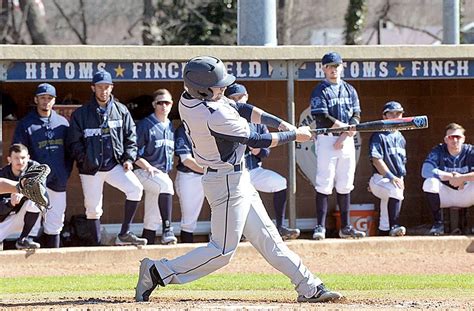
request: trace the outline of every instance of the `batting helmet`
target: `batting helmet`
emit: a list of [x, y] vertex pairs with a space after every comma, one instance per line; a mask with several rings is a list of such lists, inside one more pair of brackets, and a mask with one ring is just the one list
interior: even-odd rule
[[184, 69], [183, 76], [185, 86], [189, 94], [195, 98], [205, 100], [209, 100], [213, 98], [213, 93], [210, 87], [225, 87], [233, 83], [236, 78], [232, 75], [228, 74], [225, 66], [221, 60], [217, 58], [208, 56], [200, 56], [189, 60]]

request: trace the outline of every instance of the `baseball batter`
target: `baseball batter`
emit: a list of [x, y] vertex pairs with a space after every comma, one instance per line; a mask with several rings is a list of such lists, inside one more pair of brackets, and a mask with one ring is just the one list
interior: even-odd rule
[[[353, 183], [356, 165], [354, 139], [355, 131], [349, 131], [339, 134], [330, 133], [316, 136], [316, 148], [319, 152], [317, 158], [317, 168], [315, 185], [316, 193], [317, 224], [313, 233], [313, 239], [318, 240], [326, 239], [326, 218], [328, 210], [328, 197], [335, 187], [337, 196], [337, 203], [339, 207], [341, 216], [341, 228], [338, 235], [342, 238], [358, 238], [365, 237], [365, 233], [354, 228], [350, 223], [350, 194], [354, 187]], [[317, 128], [342, 127], [359, 123], [361, 110], [357, 93], [353, 86], [341, 79], [343, 68], [343, 62], [341, 56], [335, 52], [329, 52], [322, 57], [322, 64], [325, 78], [312, 92], [310, 101], [311, 113], [315, 119]]]
[[[225, 65], [217, 58], [204, 56], [191, 59], [185, 66], [183, 74], [186, 92], [182, 94], [179, 105], [179, 111], [187, 132], [191, 140], [194, 154], [199, 164], [206, 168], [202, 181], [205, 195], [211, 207], [211, 239], [209, 243], [175, 259], [152, 260], [145, 258], [141, 264], [135, 299], [139, 301], [147, 301], [153, 290], [159, 285], [187, 283], [200, 278], [226, 265], [233, 256], [243, 233], [271, 265], [289, 277], [294, 285], [300, 302], [318, 302], [339, 299], [341, 295], [326, 289], [320, 279], [316, 278], [302, 263], [300, 257], [288, 249], [268, 215], [255, 188], [251, 184], [249, 174], [244, 167], [243, 156], [247, 145], [256, 148], [272, 147], [295, 140], [306, 141], [312, 137], [308, 127], [296, 128], [284, 121], [255, 107], [245, 104], [237, 104], [223, 96], [226, 87], [235, 81], [235, 77], [228, 74]], [[249, 130], [248, 122], [261, 123], [284, 131], [270, 134], [259, 135]]]
[[177, 240], [171, 227], [172, 213], [172, 197], [174, 194], [173, 183], [168, 174], [173, 169], [174, 145], [174, 131], [173, 126], [168, 118], [170, 112], [173, 104], [172, 96], [168, 90], [164, 89], [157, 89], [153, 95], [154, 99], [152, 103], [154, 112], [138, 123], [137, 130], [138, 160], [134, 163], [139, 167], [134, 172], [144, 187], [145, 196], [144, 217], [144, 227], [142, 237], [147, 239], [148, 244], [154, 244], [156, 233], [160, 217], [162, 221], [162, 227], [161, 244], [176, 244]]
[[126, 197], [123, 222], [116, 240], [116, 245], [145, 245], [147, 240], [136, 236], [133, 232], [128, 231], [142, 196], [143, 187], [138, 179], [132, 171], [137, 154], [136, 134], [135, 125], [127, 108], [112, 96], [113, 84], [110, 73], [102, 69], [94, 74], [91, 87], [93, 93], [93, 97], [90, 102], [75, 110], [71, 118], [71, 122], [68, 134], [68, 147], [77, 164], [84, 194], [84, 203], [89, 227], [95, 245], [100, 245], [101, 235], [100, 217], [103, 213], [102, 203], [103, 195], [103, 186], [105, 182], [125, 193]]
[[15, 130], [13, 141], [15, 143], [20, 143], [28, 147], [32, 159], [40, 163], [48, 164], [51, 170], [47, 180], [47, 191], [50, 201], [50, 207], [44, 215], [43, 226], [43, 235], [41, 239], [43, 248], [58, 248], [60, 245], [60, 233], [63, 227], [66, 205], [66, 191], [67, 181], [70, 175], [72, 168], [72, 162], [65, 149], [65, 144], [69, 123], [64, 117], [56, 113], [53, 109], [56, 97], [56, 91], [55, 87], [47, 83], [38, 85], [34, 99], [37, 108], [31, 112], [24, 118], [19, 121]]
[[441, 208], [450, 207], [469, 207], [474, 205], [474, 146], [469, 144], [465, 144], [465, 129], [460, 125], [456, 123], [449, 123], [446, 128], [444, 142], [433, 148], [423, 163], [422, 172], [422, 177], [426, 179], [423, 184], [423, 188], [433, 215], [434, 223], [430, 231], [431, 235], [440, 235], [444, 234], [444, 227]]
[[[34, 241], [29, 235], [37, 235], [40, 225], [40, 210], [37, 205], [21, 194], [14, 192], [0, 195], [0, 243], [9, 235], [21, 232], [15, 244], [17, 249], [33, 249], [40, 248], [40, 244]], [[7, 159], [9, 164], [0, 169], [0, 177], [17, 182], [22, 174], [23, 175], [27, 168], [37, 163], [31, 160], [29, 156], [27, 147], [21, 144], [14, 144], [10, 146]]]
[[193, 234], [196, 227], [198, 218], [201, 211], [204, 200], [204, 192], [201, 181], [204, 171], [203, 167], [199, 165], [193, 155], [191, 143], [185, 131], [184, 125], [182, 124], [175, 130], [175, 153], [178, 157], [177, 172], [175, 181], [176, 185], [176, 191], [178, 195], [181, 209], [181, 230], [180, 234], [181, 242], [186, 243], [191, 243], [194, 241]]
[[[380, 208], [379, 235], [402, 236], [406, 234], [406, 228], [399, 225], [399, 219], [402, 201], [404, 198], [404, 177], [406, 174], [406, 140], [400, 131], [385, 131], [373, 133], [370, 139], [369, 148], [369, 157], [372, 163], [374, 173], [369, 182], [369, 186], [373, 194], [380, 199]], [[394, 101], [390, 101], [385, 104], [383, 108], [383, 119], [391, 119], [402, 118], [404, 110], [401, 104]]]
[[[291, 239], [296, 239], [300, 234], [300, 230], [283, 226], [283, 222], [285, 218], [286, 204], [287, 181], [283, 176], [271, 170], [262, 167], [262, 158], [268, 157], [270, 153], [270, 148], [253, 148], [248, 146], [245, 156], [246, 167], [249, 171], [252, 184], [258, 191], [269, 193], [273, 193], [273, 203], [275, 212], [276, 224], [278, 231], [284, 240]], [[238, 103], [248, 103], [249, 94], [243, 84], [234, 83], [226, 89], [225, 96], [231, 99]], [[259, 134], [266, 134], [270, 132], [264, 124], [259, 124], [249, 123], [250, 130]]]

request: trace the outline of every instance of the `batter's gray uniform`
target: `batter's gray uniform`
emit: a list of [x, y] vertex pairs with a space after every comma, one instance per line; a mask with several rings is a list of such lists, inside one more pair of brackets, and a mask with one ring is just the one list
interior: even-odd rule
[[[196, 161], [206, 169], [202, 180], [203, 188], [211, 209], [211, 241], [205, 246], [196, 248], [186, 254], [171, 260], [163, 259], [155, 261], [144, 259], [140, 267], [140, 274], [135, 297], [137, 301], [146, 301], [155, 287], [159, 285], [187, 283], [205, 276], [229, 263], [235, 252], [243, 233], [252, 244], [272, 266], [289, 277], [299, 295], [298, 301], [317, 302], [338, 299], [342, 295], [327, 291], [319, 278], [315, 278], [302, 262], [300, 257], [290, 250], [283, 241], [267, 213], [257, 192], [251, 183], [249, 173], [244, 167], [243, 157], [247, 144], [252, 147], [268, 147], [273, 142], [272, 133], [262, 137], [249, 130], [248, 122], [254, 111], [254, 107], [244, 104], [242, 109], [232, 101], [223, 96], [218, 99], [219, 89], [222, 94], [226, 86], [235, 81], [235, 77], [228, 76], [221, 60], [210, 57], [192, 59], [187, 65], [183, 74], [188, 91], [182, 94], [179, 104], [179, 113], [191, 140]], [[296, 139], [296, 131], [277, 134], [279, 144]], [[261, 120], [269, 125], [283, 122], [273, 116], [261, 113]], [[208, 86], [192, 90], [193, 85], [206, 84]], [[222, 70], [214, 77], [207, 74], [217, 70]], [[270, 136], [270, 143], [263, 140]]]

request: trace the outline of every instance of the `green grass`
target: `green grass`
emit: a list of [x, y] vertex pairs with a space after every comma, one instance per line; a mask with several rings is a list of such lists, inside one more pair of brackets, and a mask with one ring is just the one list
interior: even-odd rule
[[[378, 291], [382, 292], [414, 290], [421, 291], [425, 290], [429, 291], [448, 290], [469, 292], [474, 293], [474, 273], [458, 275], [338, 275], [333, 274], [320, 276], [327, 286], [340, 291], [352, 291], [362, 293], [366, 291]], [[87, 276], [26, 277], [16, 278], [0, 278], [0, 295], [5, 294], [69, 292], [87, 292], [132, 290], [136, 286], [137, 275], [91, 275]], [[293, 286], [286, 277], [280, 274], [214, 274], [193, 282], [182, 285], [172, 285], [159, 290], [168, 291], [261, 291], [274, 290], [279, 291], [292, 290]]]

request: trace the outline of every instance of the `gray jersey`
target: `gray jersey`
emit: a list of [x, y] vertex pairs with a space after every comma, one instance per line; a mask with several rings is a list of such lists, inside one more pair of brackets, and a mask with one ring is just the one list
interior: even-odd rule
[[246, 148], [245, 142], [249, 139], [250, 131], [247, 120], [241, 117], [238, 112], [233, 101], [224, 97], [218, 101], [214, 102], [208, 102], [196, 99], [190, 99], [183, 95], [180, 100], [178, 108], [187, 133], [192, 143], [193, 151], [196, 161], [202, 166], [216, 169], [223, 168], [227, 168], [240, 163], [242, 161]]

